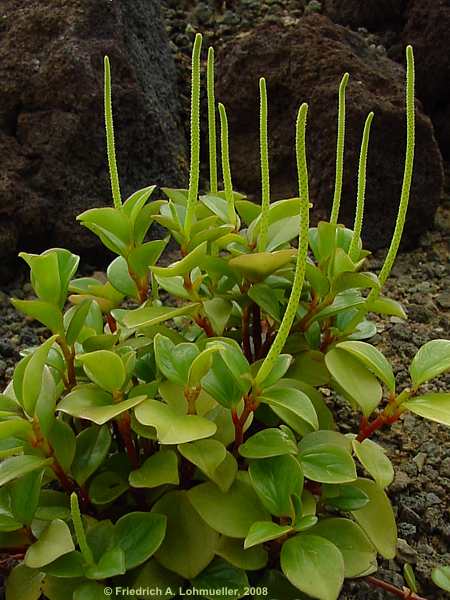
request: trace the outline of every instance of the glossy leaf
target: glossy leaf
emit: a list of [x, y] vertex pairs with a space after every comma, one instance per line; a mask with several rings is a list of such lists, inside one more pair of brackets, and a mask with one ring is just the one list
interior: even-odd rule
[[264, 506], [271, 514], [279, 517], [286, 516], [292, 516], [293, 510], [291, 499], [291, 494], [301, 495], [303, 484], [303, 472], [297, 459], [290, 455], [283, 455], [254, 461], [250, 464], [249, 472], [252, 485]]
[[436, 377], [450, 369], [450, 340], [439, 339], [432, 340], [421, 347], [415, 356], [410, 366], [410, 372], [411, 378], [414, 388], [416, 388], [425, 382]]
[[320, 600], [337, 600], [344, 580], [344, 560], [341, 552], [335, 545], [323, 537], [307, 534], [299, 534], [283, 544], [281, 555], [281, 569], [291, 583], [304, 593]]
[[372, 312], [384, 315], [389, 315], [396, 316], [403, 319], [407, 319], [407, 315], [404, 309], [400, 303], [390, 298], [381, 296], [367, 304], [368, 310]]
[[[363, 491], [369, 498], [369, 503], [365, 506], [353, 512], [353, 516], [382, 556], [387, 559], [394, 558], [396, 554], [397, 540], [397, 531], [395, 519], [391, 504], [385, 492], [373, 481], [361, 478], [351, 484]], [[383, 523], [383, 527], [380, 527], [380, 523]]]
[[364, 440], [361, 444], [356, 439], [352, 441], [354, 452], [366, 470], [373, 478], [381, 488], [386, 488], [391, 484], [394, 478], [394, 469], [384, 450], [381, 446], [369, 439]]
[[217, 533], [207, 525], [190, 503], [186, 491], [174, 491], [166, 494], [154, 504], [152, 510], [167, 517], [167, 528], [165, 538], [156, 555], [156, 559], [166, 568], [188, 579], [195, 577], [210, 563], [214, 556], [218, 538]]
[[108, 453], [111, 443], [111, 435], [108, 428], [104, 426], [100, 427], [93, 425], [81, 431], [76, 438], [76, 450], [74, 459], [71, 466], [71, 471], [77, 482], [81, 485], [95, 472], [105, 459]]
[[84, 385], [76, 388], [61, 400], [56, 409], [75, 417], [86, 419], [100, 425], [104, 424], [127, 410], [136, 406], [145, 400], [146, 396], [133, 397], [118, 403], [114, 403], [111, 395], [92, 385]]
[[243, 254], [233, 258], [229, 262], [229, 266], [238, 273], [242, 275], [250, 281], [256, 283], [262, 281], [271, 274], [290, 263], [295, 254], [295, 250], [279, 250], [281, 251], [271, 253], [267, 252], [248, 254]]
[[252, 524], [245, 539], [244, 548], [250, 548], [263, 543], [280, 538], [293, 529], [290, 525], [279, 525], [271, 521], [259, 521]]
[[431, 574], [431, 578], [436, 585], [445, 591], [450, 593], [450, 566], [439, 566], [434, 568]]
[[41, 596], [41, 585], [45, 575], [41, 571], [27, 567], [22, 563], [18, 563], [11, 571], [6, 581], [6, 596], [7, 600], [38, 600]]
[[248, 594], [247, 590], [249, 586], [247, 575], [244, 571], [230, 564], [221, 558], [215, 558], [204, 571], [191, 581], [193, 587], [198, 589], [207, 590], [206, 597], [211, 600], [215, 600], [219, 596], [227, 600], [236, 600]]
[[351, 520], [343, 518], [327, 518], [322, 520], [309, 532], [313, 535], [317, 535], [330, 541], [341, 551], [344, 561], [344, 574], [346, 578], [356, 577], [366, 572], [375, 571], [377, 566], [376, 559], [377, 553], [375, 548], [359, 526]]
[[78, 360], [81, 362], [88, 377], [101, 388], [107, 391], [112, 392], [119, 390], [125, 382], [126, 378], [125, 368], [123, 362], [119, 356], [113, 352], [108, 350], [99, 350], [94, 352], [89, 353], [78, 356]]
[[17, 310], [38, 321], [50, 329], [53, 334], [63, 334], [64, 330], [63, 320], [61, 311], [55, 308], [55, 306], [51, 303], [38, 300], [24, 300], [12, 299], [11, 302]]
[[[155, 325], [176, 317], [190, 314], [197, 309], [201, 305], [198, 303], [193, 303], [177, 308], [170, 307], [145, 305], [137, 309], [130, 311], [124, 311], [123, 318], [124, 325], [129, 328], [139, 328], [139, 327]], [[115, 311], [111, 314], [120, 321], [122, 320], [122, 314]]]
[[232, 305], [230, 301], [220, 297], [216, 297], [205, 301], [203, 304], [204, 311], [213, 328], [215, 334], [221, 337], [231, 315]]
[[395, 378], [390, 364], [381, 352], [373, 346], [367, 343], [360, 341], [345, 341], [336, 345], [337, 348], [342, 349], [359, 359], [368, 369], [382, 381], [383, 381], [391, 392], [395, 391]]
[[178, 445], [178, 450], [182, 456], [199, 468], [208, 478], [212, 478], [214, 473], [226, 458], [226, 449], [224, 445], [215, 440], [200, 440], [192, 442]]
[[135, 409], [135, 414], [138, 421], [144, 425], [156, 427], [158, 434], [158, 439], [161, 444], [180, 444], [210, 437], [216, 432], [217, 428], [214, 423], [202, 417], [195, 415], [180, 415], [164, 403], [154, 400], [145, 400], [140, 406]]
[[167, 522], [166, 516], [152, 512], [132, 512], [120, 518], [116, 523], [114, 529], [114, 545], [120, 547], [123, 551], [125, 555], [125, 563], [127, 571], [132, 569], [143, 563], [155, 553], [163, 541], [165, 535]]
[[180, 260], [171, 264], [169, 267], [159, 267], [153, 266], [151, 269], [154, 274], [160, 277], [170, 277], [182, 275], [188, 273], [197, 266], [201, 258], [205, 255], [207, 248], [207, 242], [203, 242], [188, 254]]
[[262, 569], [266, 566], [268, 559], [268, 554], [261, 545], [256, 546], [256, 545], [251, 548], [245, 548], [242, 543], [242, 539], [235, 539], [221, 536], [216, 550], [216, 554], [223, 558], [236, 567], [250, 571]]
[[184, 343], [176, 345], [167, 337], [157, 334], [154, 339], [154, 347], [156, 364], [165, 377], [172, 382], [183, 386], [187, 384], [188, 380], [189, 370], [193, 361], [200, 353], [199, 349], [194, 344]]
[[306, 394], [299, 390], [294, 388], [280, 387], [274, 386], [264, 390], [262, 397], [257, 398], [262, 402], [266, 403], [274, 409], [279, 408], [287, 409], [308, 423], [314, 429], [318, 429], [319, 425], [317, 415], [313, 404]]
[[8, 482], [25, 475], [35, 470], [44, 468], [52, 462], [52, 459], [43, 458], [38, 456], [30, 455], [23, 455], [21, 456], [14, 456], [7, 458], [0, 463], [0, 486], [2, 486]]
[[140, 468], [131, 472], [129, 478], [129, 482], [132, 487], [139, 488], [152, 488], [167, 484], [179, 485], [178, 462], [176, 453], [172, 450], [166, 450], [162, 449], [145, 460]]
[[56, 519], [49, 524], [36, 542], [29, 547], [25, 555], [24, 564], [31, 568], [40, 568], [52, 562], [63, 555], [76, 549], [75, 548], [70, 531], [66, 523], [60, 519]]
[[419, 396], [417, 396], [403, 403], [401, 407], [405, 408], [418, 415], [428, 419], [445, 425], [450, 426], [450, 393], [432, 393]]
[[127, 482], [120, 473], [111, 471], [104, 471], [92, 479], [89, 488], [89, 495], [93, 504], [100, 505], [109, 504], [125, 493], [129, 487]]
[[189, 500], [202, 518], [211, 528], [228, 537], [235, 538], [245, 538], [251, 525], [256, 521], [270, 520], [269, 514], [263, 507], [250, 484], [236, 479], [228, 492], [224, 493], [214, 484], [209, 482], [195, 486], [188, 491]]
[[243, 457], [256, 459], [266, 458], [288, 454], [297, 454], [297, 448], [295, 444], [287, 433], [281, 429], [272, 428], [268, 428], [258, 432], [252, 436], [243, 444], [239, 448], [239, 452]]
[[77, 339], [84, 325], [92, 304], [92, 299], [87, 299], [71, 309], [69, 309], [74, 311], [70, 314], [70, 319], [66, 325], [65, 323], [66, 331], [66, 340], [68, 345], [73, 345]]
[[354, 462], [350, 454], [341, 447], [327, 444], [319, 444], [300, 451], [299, 458], [305, 476], [313, 481], [317, 481], [323, 483], [342, 483], [354, 481], [357, 476]]
[[265, 283], [256, 283], [249, 288], [248, 295], [266, 314], [277, 321], [281, 321], [281, 307], [279, 298], [275, 290]]
[[361, 407], [364, 416], [369, 417], [381, 400], [382, 396], [382, 389], [378, 381], [360, 361], [342, 349], [334, 348], [326, 354], [325, 359], [326, 364], [331, 374], [338, 384], [345, 392], [349, 396]]

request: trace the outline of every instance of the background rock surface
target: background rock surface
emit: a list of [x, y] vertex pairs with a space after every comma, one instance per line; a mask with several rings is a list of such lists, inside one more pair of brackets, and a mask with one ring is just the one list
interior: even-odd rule
[[86, 255], [98, 251], [96, 237], [75, 223], [75, 216], [87, 208], [111, 202], [107, 168], [103, 122], [103, 55], [108, 54], [111, 59], [117, 154], [123, 195], [149, 184], [179, 185], [185, 181], [187, 164], [185, 139], [181, 123], [175, 68], [159, 9], [159, 2], [142, 0], [1, 0], [0, 12], [0, 257], [10, 257], [20, 250], [41, 250], [50, 246], [62, 245]]

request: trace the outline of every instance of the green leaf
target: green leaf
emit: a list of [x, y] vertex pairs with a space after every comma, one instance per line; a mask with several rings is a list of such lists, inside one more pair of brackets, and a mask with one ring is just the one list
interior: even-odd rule
[[[226, 408], [231, 408], [238, 405], [242, 398], [243, 394], [242, 389], [221, 356], [217, 353], [214, 353], [210, 370], [203, 378], [201, 382], [203, 389], [219, 403]], [[247, 385], [251, 382], [243, 380], [241, 385]]]
[[53, 336], [35, 350], [26, 364], [23, 374], [22, 387], [19, 397], [26, 412], [31, 416], [34, 414], [35, 405], [41, 391], [43, 380], [43, 373], [48, 354], [51, 347], [57, 338]]
[[219, 347], [212, 346], [202, 351], [192, 362], [189, 368], [188, 377], [188, 387], [195, 387], [199, 385], [202, 378], [208, 373], [210, 369], [212, 364], [213, 354], [218, 351]]
[[45, 571], [47, 575], [60, 578], [68, 578], [83, 577], [84, 573], [84, 561], [81, 552], [73, 551], [63, 555], [45, 567]]
[[48, 439], [58, 461], [65, 471], [69, 471], [75, 454], [76, 444], [75, 435], [69, 424], [60, 419], [56, 419], [48, 436]]
[[42, 479], [44, 471], [43, 469], [40, 471], [33, 471], [13, 482], [10, 487], [11, 503], [11, 507], [13, 515], [19, 522], [27, 525], [31, 524], [39, 502]]
[[268, 554], [261, 546], [249, 548], [244, 548], [241, 539], [235, 539], [221, 536], [215, 553], [226, 560], [231, 564], [246, 571], [259, 570], [266, 566], [268, 559]]
[[167, 245], [169, 238], [159, 240], [153, 240], [140, 245], [131, 251], [127, 258], [128, 263], [133, 272], [137, 274], [140, 277], [144, 278], [148, 274], [149, 268], [155, 264]]
[[168, 338], [158, 333], [154, 339], [154, 347], [156, 364], [165, 377], [170, 381], [182, 386], [187, 385], [190, 366], [194, 360], [200, 353], [198, 347], [194, 344], [188, 343], [184, 343], [176, 345]]
[[45, 575], [41, 572], [39, 570], [31, 569], [22, 563], [20, 563], [12, 569], [6, 581], [6, 596], [7, 600], [38, 600], [41, 596], [41, 585]]
[[182, 587], [183, 581], [178, 575], [173, 572], [168, 570], [162, 566], [154, 559], [150, 559], [138, 570], [136, 578], [133, 581], [133, 588], [136, 589], [142, 588], [152, 590], [160, 590], [159, 597], [165, 600], [169, 600], [178, 594], [178, 590]]
[[129, 311], [123, 311], [123, 315], [117, 311], [113, 311], [112, 314], [118, 321], [123, 322], [126, 327], [132, 329], [147, 326], [155, 325], [176, 317], [190, 314], [200, 307], [200, 303], [191, 303], [177, 308], [160, 306], [145, 305], [137, 309]]
[[2, 440], [7, 438], [12, 437], [25, 440], [25, 441], [29, 439], [33, 433], [32, 424], [24, 419], [20, 418], [9, 418], [4, 421], [0, 421], [0, 439]]
[[231, 486], [235, 479], [238, 471], [238, 467], [237, 462], [233, 455], [227, 451], [226, 455], [224, 460], [211, 475], [210, 478], [223, 492], [227, 492]]
[[381, 286], [377, 276], [370, 272], [359, 272], [355, 273], [347, 272], [343, 272], [337, 276], [333, 283], [333, 292], [337, 294], [348, 289], [362, 289], [367, 288], [379, 290]]
[[299, 390], [294, 388], [280, 387], [275, 386], [264, 390], [262, 397], [257, 398], [262, 402], [268, 404], [276, 412], [277, 408], [287, 409], [308, 423], [314, 429], [318, 429], [319, 425], [317, 415], [313, 404], [306, 394]]
[[300, 450], [299, 458], [305, 477], [314, 481], [325, 483], [342, 483], [354, 481], [357, 477], [355, 465], [351, 456], [346, 450], [339, 446], [334, 446], [330, 444], [318, 444], [305, 449]]
[[76, 450], [74, 459], [71, 467], [71, 471], [75, 479], [79, 485], [83, 485], [86, 481], [99, 467], [103, 462], [108, 454], [111, 443], [111, 435], [108, 427], [104, 426], [100, 427], [93, 425], [81, 431], [76, 440]]
[[291, 583], [303, 592], [314, 598], [321, 600], [337, 600], [344, 580], [344, 560], [341, 552], [335, 545], [323, 537], [307, 534], [299, 534], [283, 544], [281, 555], [281, 569]]
[[206, 254], [208, 243], [205, 241], [180, 260], [173, 263], [168, 267], [158, 267], [154, 266], [150, 268], [155, 275], [161, 277], [170, 277], [182, 275], [188, 273], [197, 266], [202, 257]]
[[242, 275], [248, 280], [255, 283], [262, 281], [271, 274], [290, 263], [296, 252], [293, 248], [292, 250], [282, 250], [275, 252], [265, 252], [249, 254], [243, 254], [231, 259], [228, 264], [233, 270]]
[[281, 321], [281, 308], [279, 298], [275, 291], [269, 285], [262, 283], [252, 285], [248, 292], [248, 296], [269, 316], [279, 322]]
[[100, 505], [109, 504], [125, 493], [128, 489], [128, 483], [120, 473], [111, 471], [104, 471], [92, 479], [89, 488], [89, 496], [93, 504]]
[[60, 297], [61, 289], [61, 283], [59, 273], [57, 253], [51, 251], [40, 255], [33, 255], [22, 252], [18, 255], [27, 262], [31, 270], [31, 279], [33, 287], [40, 300], [56, 304]]
[[271, 521], [259, 521], [252, 524], [245, 539], [244, 546], [246, 549], [281, 537], [292, 530], [291, 525], [279, 525]]
[[364, 416], [369, 417], [378, 405], [382, 397], [382, 390], [381, 386], [377, 380], [358, 359], [341, 349], [334, 348], [326, 354], [325, 359], [326, 364], [332, 376], [348, 396], [361, 407]]
[[366, 470], [381, 488], [386, 488], [391, 484], [394, 478], [394, 469], [384, 450], [381, 446], [369, 439], [364, 440], [361, 444], [355, 438], [352, 442], [354, 452]]
[[147, 396], [141, 396], [130, 398], [121, 402], [114, 403], [111, 395], [93, 385], [85, 385], [77, 387], [60, 401], [56, 409], [75, 417], [86, 419], [100, 425], [104, 424], [127, 410], [136, 406], [145, 400]]
[[113, 548], [109, 550], [101, 557], [97, 565], [90, 565], [86, 570], [86, 578], [99, 580], [125, 574], [126, 570], [125, 561], [125, 554], [121, 548]]
[[291, 499], [291, 494], [301, 495], [303, 484], [303, 474], [299, 463], [296, 458], [290, 455], [283, 455], [254, 461], [250, 464], [249, 472], [252, 485], [264, 506], [271, 514], [279, 517], [286, 516], [292, 516], [293, 510]]
[[114, 288], [122, 294], [129, 297], [137, 299], [139, 298], [138, 290], [135, 282], [130, 275], [127, 261], [123, 256], [119, 256], [109, 264], [107, 271], [108, 280]]
[[333, 317], [344, 311], [346, 311], [351, 308], [356, 308], [363, 305], [365, 303], [365, 299], [360, 294], [360, 293], [354, 290], [347, 290], [339, 293], [335, 298], [332, 304], [326, 307], [320, 311], [312, 318], [311, 322], [320, 321]]
[[415, 356], [410, 366], [410, 373], [412, 382], [415, 390], [423, 383], [440, 375], [450, 369], [450, 340], [437, 339], [426, 343], [425, 345], [421, 347]]
[[11, 302], [17, 310], [38, 321], [47, 327], [54, 334], [58, 334], [63, 335], [64, 331], [62, 312], [52, 304], [50, 303], [38, 300], [24, 300], [12, 299]]
[[273, 428], [269, 428], [256, 433], [252, 436], [243, 444], [239, 448], [239, 453], [246, 458], [266, 458], [288, 454], [297, 454], [297, 447], [288, 434], [284, 430]]
[[256, 521], [269, 520], [269, 515], [261, 504], [250, 484], [236, 479], [228, 492], [224, 493], [214, 484], [209, 482], [201, 484], [192, 488], [188, 491], [188, 497], [195, 509], [206, 523], [215, 530], [228, 537], [235, 538], [245, 538], [251, 525]]
[[105, 596], [105, 587], [95, 582], [90, 582], [88, 583], [84, 583], [77, 587], [73, 593], [73, 600], [104, 600]]
[[336, 345], [337, 348], [342, 349], [359, 359], [368, 369], [382, 381], [384, 382], [390, 391], [395, 392], [395, 378], [390, 364], [381, 352], [376, 348], [370, 344], [360, 341], [345, 341]]
[[182, 456], [199, 468], [208, 478], [212, 478], [218, 467], [222, 464], [226, 457], [226, 449], [223, 444], [215, 440], [199, 440], [192, 442], [178, 445], [178, 450]]
[[248, 392], [251, 384], [250, 379], [250, 365], [239, 347], [228, 343], [223, 343], [219, 348], [220, 356], [233, 376], [241, 390], [244, 394]]
[[77, 216], [77, 220], [81, 221], [81, 223], [96, 234], [107, 248], [118, 254], [125, 255], [128, 253], [131, 240], [131, 226], [130, 219], [124, 211], [109, 207], [101, 207], [88, 210]]
[[156, 502], [151, 510], [167, 516], [167, 530], [163, 543], [156, 554], [156, 558], [163, 566], [187, 579], [191, 579], [199, 574], [213, 559], [218, 539], [217, 533], [207, 525], [192, 506], [185, 491], [174, 491], [166, 494]]
[[406, 313], [401, 304], [393, 299], [381, 296], [367, 304], [368, 311], [384, 315], [389, 315], [396, 316], [403, 319], [407, 319]]
[[179, 485], [178, 461], [176, 453], [172, 450], [166, 450], [162, 449], [145, 460], [142, 466], [138, 469], [130, 473], [129, 482], [132, 487], [139, 488], [152, 488], [167, 484]]
[[215, 434], [217, 427], [214, 423], [207, 419], [196, 415], [180, 415], [164, 403], [154, 400], [145, 400], [140, 406], [135, 409], [135, 414], [138, 421], [144, 425], [156, 427], [158, 434], [158, 439], [161, 444], [180, 444], [210, 437]]
[[260, 387], [264, 390], [271, 387], [279, 381], [285, 374], [289, 368], [291, 364], [292, 360], [292, 356], [288, 354], [281, 354], [277, 356], [271, 371], [267, 377], [260, 383]]
[[132, 512], [120, 518], [116, 523], [114, 529], [114, 545], [120, 547], [124, 552], [126, 569], [130, 570], [143, 563], [157, 551], [164, 539], [166, 531], [167, 520], [166, 516], [162, 514], [139, 512]]
[[341, 518], [327, 518], [319, 521], [310, 532], [312, 535], [316, 535], [326, 539], [333, 543], [341, 552], [344, 560], [344, 576], [347, 578], [357, 577], [366, 572], [376, 570], [377, 565], [376, 558], [377, 554], [376, 550], [363, 531], [358, 525], [349, 519]]
[[247, 589], [249, 586], [248, 578], [244, 570], [239, 569], [220, 558], [216, 558], [212, 562], [204, 571], [191, 581], [193, 587], [198, 589], [207, 590], [205, 597], [214, 600], [218, 597], [230, 600], [236, 600], [248, 594]]
[[67, 323], [65, 323], [66, 333], [65, 337], [68, 345], [73, 345], [77, 339], [84, 325], [93, 301], [90, 298], [82, 302], [78, 306], [72, 307], [70, 317]]
[[326, 484], [322, 486], [322, 496], [326, 504], [340, 509], [346, 511], [357, 510], [367, 505], [369, 501], [367, 494], [357, 487], [348, 484], [339, 486], [334, 484], [327, 486]]
[[51, 521], [58, 518], [66, 520], [70, 517], [70, 505], [68, 496], [64, 492], [60, 492], [56, 490], [45, 489], [41, 491], [38, 507], [36, 511], [35, 518], [45, 521]]
[[434, 583], [439, 587], [445, 591], [450, 592], [450, 566], [439, 566], [432, 569], [431, 577]]
[[420, 416], [445, 425], [450, 426], [450, 393], [432, 393], [419, 396], [417, 396], [403, 403], [401, 406]]
[[43, 468], [52, 463], [52, 459], [48, 457], [48, 459], [32, 455], [23, 455], [21, 456], [14, 456], [7, 458], [0, 463], [0, 486], [2, 486], [8, 482], [23, 476], [35, 470]]
[[62, 555], [72, 552], [75, 548], [69, 528], [65, 522], [58, 518], [50, 523], [40, 536], [38, 540], [32, 545], [28, 549], [25, 556], [24, 564], [31, 568], [40, 568], [52, 562]]
[[287, 377], [298, 380], [313, 386], [319, 386], [327, 384], [330, 379], [330, 375], [325, 364], [324, 355], [322, 352], [314, 350], [300, 352], [295, 358], [295, 361], [288, 371]]
[[310, 282], [311, 286], [316, 292], [321, 299], [328, 294], [330, 287], [329, 281], [328, 279], [317, 266], [307, 261], [305, 275], [307, 280]]
[[385, 492], [374, 482], [367, 479], [360, 478], [355, 482], [351, 484], [357, 487], [365, 493], [369, 498], [369, 503], [365, 506], [351, 513], [357, 522], [361, 527], [382, 556], [387, 559], [394, 558], [396, 554], [397, 538], [397, 531], [395, 519], [391, 504]]
[[82, 364], [87, 376], [100, 387], [106, 391], [113, 392], [121, 389], [125, 382], [126, 378], [125, 368], [122, 360], [118, 355], [111, 351], [107, 350], [100, 350], [82, 355], [77, 357]]
[[219, 297], [214, 298], [203, 302], [203, 307], [206, 315], [211, 324], [216, 335], [221, 336], [229, 320], [232, 309], [232, 305], [230, 301]]

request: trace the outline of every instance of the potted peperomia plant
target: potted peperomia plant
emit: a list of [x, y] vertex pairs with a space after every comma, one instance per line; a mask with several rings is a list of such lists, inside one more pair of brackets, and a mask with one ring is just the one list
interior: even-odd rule
[[[408, 46], [406, 99], [407, 139], [403, 186], [394, 236], [379, 276], [366, 270], [361, 235], [364, 207], [366, 159], [373, 112], [366, 119], [361, 148], [354, 229], [339, 224], [347, 73], [340, 84], [336, 180], [330, 220], [311, 228], [305, 134], [308, 106], [301, 104], [295, 128], [299, 197], [270, 202], [266, 83], [260, 79], [261, 204], [255, 204], [233, 189], [229, 158], [227, 114], [219, 103], [223, 189], [218, 188], [213, 50], [209, 48], [207, 70], [210, 184], [207, 193], [199, 196], [201, 35], [196, 36], [192, 59], [191, 161], [189, 189], [162, 188], [165, 199], [151, 199], [156, 186], [141, 189], [123, 202], [115, 158], [109, 61], [105, 58], [105, 117], [113, 206], [88, 210], [78, 217], [116, 257], [107, 268], [107, 282], [91, 277], [75, 278], [79, 258], [66, 249], [54, 248], [40, 254], [20, 254], [29, 266], [36, 300], [12, 300], [17, 309], [48, 327], [49, 339], [25, 352], [0, 400], [0, 543], [17, 561], [6, 582], [7, 600], [89, 600], [157, 595], [167, 598], [195, 595], [210, 598], [337, 598], [345, 578], [363, 578], [392, 592], [393, 586], [374, 577], [378, 555], [391, 560], [396, 554], [397, 533], [394, 513], [385, 490], [393, 480], [394, 470], [382, 446], [371, 438], [376, 431], [397, 421], [408, 411], [450, 426], [450, 394], [422, 392], [422, 385], [450, 368], [450, 340], [432, 340], [420, 349], [410, 365], [411, 385], [398, 390], [391, 364], [369, 341], [376, 331], [370, 312], [407, 318], [401, 304], [380, 294], [398, 251], [408, 204], [414, 158], [414, 70], [412, 49]], [[327, 388], [346, 400], [362, 419], [359, 431], [344, 435], [323, 392]], [[157, 264], [171, 236], [179, 245], [180, 257], [166, 267]], [[147, 241], [147, 232], [154, 221], [168, 230], [167, 239]], [[395, 590], [404, 597], [417, 598], [413, 574], [408, 574], [411, 590]], [[435, 571], [434, 580], [445, 587], [446, 570]]]

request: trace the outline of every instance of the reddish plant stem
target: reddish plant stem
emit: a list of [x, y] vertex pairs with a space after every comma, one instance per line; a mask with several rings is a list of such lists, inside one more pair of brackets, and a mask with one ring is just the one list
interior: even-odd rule
[[390, 425], [396, 422], [399, 418], [401, 413], [397, 411], [392, 415], [386, 414], [385, 410], [378, 415], [373, 421], [369, 423], [365, 417], [361, 417], [360, 429], [359, 433], [356, 439], [359, 442], [361, 442], [368, 438], [370, 438], [374, 432], [381, 428], [385, 425]]
[[109, 326], [111, 333], [115, 333], [117, 330], [117, 323], [113, 316], [109, 313], [107, 313], [106, 316], [107, 322]]
[[244, 428], [246, 422], [250, 414], [255, 411], [258, 405], [249, 394], [244, 397], [244, 407], [243, 411], [239, 417], [235, 408], [232, 411], [232, 419], [234, 424], [235, 430], [235, 440], [234, 449], [235, 455], [237, 455], [239, 447], [243, 442]]
[[367, 576], [364, 580], [372, 586], [380, 588], [404, 600], [426, 600], [426, 599], [418, 595], [408, 588], [404, 587], [401, 589], [394, 585], [390, 583], [384, 581], [372, 576]]
[[214, 331], [207, 317], [197, 316], [195, 319], [195, 321], [204, 331], [208, 337], [214, 337], [215, 335]]
[[250, 305], [245, 305], [242, 311], [242, 345], [244, 354], [247, 359], [250, 363], [253, 362], [250, 341], [250, 330], [249, 326], [250, 310]]
[[262, 343], [261, 317], [261, 313], [260, 308], [256, 303], [253, 303], [252, 308], [252, 335], [254, 348], [254, 352], [255, 358], [260, 356]]
[[124, 412], [120, 417], [117, 422], [120, 435], [124, 446], [128, 456], [129, 461], [133, 469], [138, 469], [140, 465], [139, 457], [133, 440], [131, 428], [131, 420], [128, 412]]

